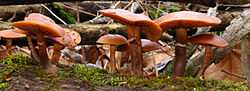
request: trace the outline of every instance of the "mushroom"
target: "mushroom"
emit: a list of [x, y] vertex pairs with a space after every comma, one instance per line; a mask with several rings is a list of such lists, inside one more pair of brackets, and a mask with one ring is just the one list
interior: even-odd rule
[[133, 39], [134, 37], [135, 41], [131, 42], [130, 47], [131, 59], [132, 65], [131, 70], [133, 71], [132, 74], [138, 75], [142, 75], [143, 73], [143, 65], [142, 50], [141, 46], [140, 33], [141, 31], [145, 32], [148, 38], [149, 39], [155, 41], [159, 40], [161, 36], [161, 30], [160, 26], [150, 19], [149, 17], [142, 14], [137, 14], [130, 12], [126, 10], [120, 9], [104, 9], [106, 10], [101, 10], [100, 12], [103, 16], [107, 16], [123, 24], [128, 26], [127, 31], [128, 36], [128, 40]]
[[184, 76], [185, 69], [186, 63], [186, 51], [185, 44], [187, 43], [188, 39], [188, 37], [187, 32], [189, 27], [198, 27], [213, 26], [217, 25], [221, 23], [221, 20], [218, 18], [209, 16], [205, 14], [191, 11], [179, 11], [181, 12], [176, 12], [167, 14], [155, 20], [155, 22], [159, 24], [160, 25], [162, 29], [173, 28], [175, 28], [176, 32], [176, 42], [175, 53], [176, 59], [174, 63], [174, 68], [173, 77], [179, 77]]
[[10, 51], [12, 46], [12, 41], [13, 39], [26, 37], [26, 35], [24, 34], [18, 33], [14, 31], [12, 30], [14, 29], [10, 29], [8, 30], [4, 30], [0, 31], [0, 37], [5, 39], [6, 41], [6, 52], [8, 55]]
[[37, 38], [38, 51], [39, 59], [40, 62], [43, 67], [43, 68], [47, 69], [49, 65], [49, 60], [46, 48], [47, 48], [44, 38], [46, 36], [56, 37], [60, 37], [64, 35], [64, 30], [58, 25], [52, 22], [47, 19], [34, 18], [34, 19], [27, 18], [23, 21], [14, 22], [13, 25], [14, 26], [22, 30], [26, 31], [27, 35], [27, 37], [34, 36]]
[[161, 45], [156, 42], [146, 39], [141, 39], [142, 45], [142, 49], [143, 53], [148, 52], [155, 50], [161, 49]]
[[216, 47], [223, 48], [227, 46], [228, 46], [228, 44], [225, 40], [218, 36], [210, 34], [199, 34], [201, 35], [194, 36], [189, 39], [189, 42], [200, 45], [203, 45], [205, 48], [205, 55], [203, 64], [197, 76], [202, 76], [200, 75], [204, 76], [204, 72], [207, 68], [209, 65], [209, 61], [213, 54], [212, 51], [212, 47]]
[[113, 72], [112, 73], [118, 70], [116, 68], [115, 56], [116, 46], [120, 45], [125, 44], [127, 43], [127, 39], [124, 37], [120, 35], [116, 34], [106, 34], [108, 35], [101, 36], [97, 41], [97, 43], [105, 44], [106, 45], [110, 45], [110, 57], [109, 68], [109, 72]]
[[81, 37], [79, 33], [75, 31], [73, 31], [69, 29], [64, 29], [65, 33], [66, 34], [62, 37], [53, 37], [51, 38], [55, 41], [53, 49], [53, 54], [51, 60], [53, 63], [57, 63], [59, 60], [61, 55], [60, 50], [64, 48], [65, 47], [73, 48], [74, 47], [78, 44], [80, 43], [81, 39]]
[[[155, 50], [161, 49], [161, 45], [156, 42], [151, 41], [146, 39], [141, 39], [142, 45], [142, 47], [143, 53], [148, 52]], [[155, 59], [151, 60], [153, 61], [153, 63], [155, 71], [156, 76], [158, 76], [158, 71], [156, 65]]]

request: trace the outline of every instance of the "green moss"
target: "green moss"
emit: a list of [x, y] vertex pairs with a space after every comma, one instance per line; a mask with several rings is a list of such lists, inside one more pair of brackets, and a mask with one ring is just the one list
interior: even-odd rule
[[76, 22], [76, 20], [73, 14], [70, 13], [65, 11], [63, 5], [62, 5], [58, 3], [53, 3], [50, 5], [48, 6], [51, 6], [52, 10], [63, 20], [67, 23], [70, 24], [75, 24]]
[[17, 74], [25, 72], [29, 72], [35, 75], [33, 76], [35, 77], [39, 77], [41, 81], [45, 81], [47, 84], [46, 90], [56, 90], [58, 87], [58, 82], [65, 79], [73, 78], [78, 80], [79, 79], [84, 82], [90, 83], [91, 87], [91, 88], [109, 86], [115, 87], [118, 86], [124, 86], [132, 89], [135, 88], [144, 88], [154, 90], [161, 90], [164, 88], [166, 88], [171, 91], [175, 91], [179, 90], [183, 91], [205, 91], [209, 90], [215, 91], [213, 90], [220, 91], [248, 91], [249, 87], [249, 84], [242, 82], [237, 82], [239, 83], [229, 81], [221, 80], [222, 81], [210, 80], [204, 80], [196, 78], [190, 77], [182, 78], [177, 80], [173, 80], [169, 75], [165, 74], [163, 74], [158, 77], [143, 77], [127, 76], [123, 76], [116, 74], [110, 74], [108, 73], [104, 70], [94, 68], [90, 68], [85, 66], [81, 64], [77, 64], [71, 67], [64, 68], [60, 68], [60, 71], [59, 71], [57, 76], [50, 76], [45, 73], [39, 66], [31, 64], [26, 57], [21, 55], [17, 56], [10, 55], [10, 56], [5, 59], [1, 64], [0, 62], [0, 89], [4, 89], [8, 87], [10, 82], [6, 82], [4, 78], [8, 75], [13, 73]]

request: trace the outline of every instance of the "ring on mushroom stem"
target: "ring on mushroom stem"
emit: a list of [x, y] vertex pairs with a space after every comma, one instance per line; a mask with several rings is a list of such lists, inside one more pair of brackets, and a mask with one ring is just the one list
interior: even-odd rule
[[102, 36], [95, 42], [107, 45], [110, 45], [110, 56], [109, 69], [108, 71], [112, 73], [113, 73], [119, 70], [120, 66], [116, 67], [117, 63], [118, 63], [120, 62], [116, 62], [115, 54], [116, 50], [116, 48], [118, 45], [122, 45], [127, 43], [127, 39], [124, 37], [120, 35], [116, 34], [109, 34]]
[[201, 67], [199, 72], [198, 72], [197, 76], [202, 76], [203, 78], [204, 74], [205, 71], [209, 65], [210, 59], [211, 58], [213, 54], [212, 47], [216, 47], [223, 48], [227, 46], [228, 46], [228, 44], [225, 40], [218, 36], [210, 34], [199, 34], [201, 35], [194, 36], [189, 39], [189, 42], [199, 45], [203, 45], [205, 48], [205, 55], [202, 67]]
[[149, 39], [155, 41], [159, 40], [161, 36], [161, 30], [160, 26], [150, 19], [149, 17], [142, 14], [137, 14], [130, 12], [126, 10], [120, 9], [104, 9], [106, 10], [101, 10], [100, 13], [104, 16], [110, 17], [115, 20], [123, 24], [128, 26], [127, 31], [128, 36], [128, 40], [132, 39], [130, 38], [135, 38], [135, 41], [132, 41], [130, 45], [130, 50], [132, 66], [131, 69], [132, 72], [129, 74], [139, 75], [137, 76], [143, 75], [143, 63], [142, 52], [140, 36], [140, 31], [144, 31]]
[[[155, 20], [154, 21], [160, 25], [163, 30], [170, 28], [175, 28], [176, 32], [176, 41], [177, 43], [186, 44], [188, 40], [187, 29], [187, 28], [192, 27], [198, 27], [213, 26], [217, 25], [221, 23], [221, 20], [218, 18], [209, 16], [205, 14], [191, 11], [179, 11], [181, 12], [176, 12], [167, 14]], [[174, 63], [174, 66], [173, 77], [180, 77], [184, 76], [186, 63], [187, 58], [186, 57], [186, 48], [184, 47], [176, 46], [175, 49], [175, 53], [176, 59]]]

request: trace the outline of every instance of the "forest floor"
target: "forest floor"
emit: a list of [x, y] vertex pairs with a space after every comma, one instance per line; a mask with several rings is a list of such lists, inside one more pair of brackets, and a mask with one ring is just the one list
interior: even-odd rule
[[29, 58], [23, 55], [19, 54], [11, 55], [6, 58], [6, 59], [1, 61], [0, 66], [0, 89], [4, 91], [153, 91], [209, 91], [249, 91], [250, 87], [247, 83], [243, 82], [234, 82], [223, 80], [219, 81], [213, 80], [201, 80], [203, 79], [189, 77], [183, 78], [173, 81], [171, 77], [163, 74], [158, 77], [143, 77], [123, 76], [116, 74], [110, 74], [103, 70], [92, 68], [87, 67], [81, 64], [77, 64], [71, 67], [60, 67], [58, 73], [52, 75], [48, 74], [42, 69], [38, 65], [32, 64]]

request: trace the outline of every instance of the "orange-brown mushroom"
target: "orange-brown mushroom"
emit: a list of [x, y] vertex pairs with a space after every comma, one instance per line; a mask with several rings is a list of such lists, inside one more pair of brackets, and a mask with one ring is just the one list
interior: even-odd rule
[[161, 49], [161, 45], [156, 42], [146, 39], [141, 39], [142, 44], [142, 48], [143, 52], [147, 52], [155, 50]]
[[198, 76], [204, 76], [204, 72], [207, 68], [209, 65], [210, 59], [213, 53], [212, 52], [212, 47], [216, 47], [223, 48], [227, 46], [228, 46], [228, 44], [225, 40], [218, 36], [210, 34], [199, 34], [201, 35], [194, 36], [189, 39], [189, 42], [200, 45], [203, 45], [205, 48], [205, 55], [203, 64], [198, 74]]
[[145, 32], [148, 38], [149, 39], [155, 41], [159, 40], [161, 36], [161, 29], [159, 25], [152, 21], [149, 17], [142, 14], [135, 14], [126, 10], [120, 9], [104, 9], [106, 10], [101, 10], [100, 12], [103, 16], [107, 16], [123, 24], [128, 26], [127, 32], [129, 40], [133, 38], [136, 40], [132, 42], [131, 41], [130, 47], [131, 59], [132, 65], [131, 70], [133, 74], [138, 75], [142, 75], [143, 73], [143, 63], [142, 52], [140, 36], [140, 31], [141, 31]]
[[[63, 28], [53, 22], [50, 21], [52, 20], [45, 18], [41, 18], [37, 17], [35, 18], [31, 18], [27, 17], [24, 21], [14, 22], [13, 25], [14, 26], [22, 30], [26, 31], [28, 37], [32, 35], [36, 37], [37, 39], [37, 43], [39, 48], [38, 49], [38, 54], [40, 58], [40, 62], [43, 67], [46, 68], [49, 66], [49, 60], [46, 47], [47, 48], [44, 38], [45, 36], [56, 37], [60, 37], [64, 35], [64, 31]], [[46, 17], [45, 15], [44, 17]]]
[[163, 30], [167, 29], [168, 28], [176, 28], [176, 42], [175, 53], [176, 59], [174, 63], [174, 68], [173, 77], [179, 77], [184, 76], [185, 69], [186, 63], [186, 51], [185, 44], [186, 44], [188, 40], [187, 31], [188, 31], [187, 28], [192, 27], [199, 27], [212, 26], [217, 25], [221, 23], [221, 20], [218, 18], [209, 16], [205, 14], [191, 11], [179, 11], [181, 12], [176, 12], [167, 14], [155, 20], [155, 22], [159, 24]]
[[12, 46], [12, 41], [13, 39], [26, 37], [26, 35], [24, 34], [18, 33], [14, 31], [12, 30], [14, 29], [10, 29], [8, 30], [4, 30], [0, 31], [0, 37], [5, 39], [6, 41], [6, 51], [8, 55], [10, 51]]
[[113, 73], [113, 72], [117, 71], [115, 57], [116, 46], [120, 45], [125, 44], [127, 43], [127, 39], [124, 37], [120, 35], [116, 34], [106, 34], [108, 35], [101, 36], [97, 41], [97, 43], [105, 44], [106, 45], [110, 45], [110, 58], [109, 67], [109, 71]]

